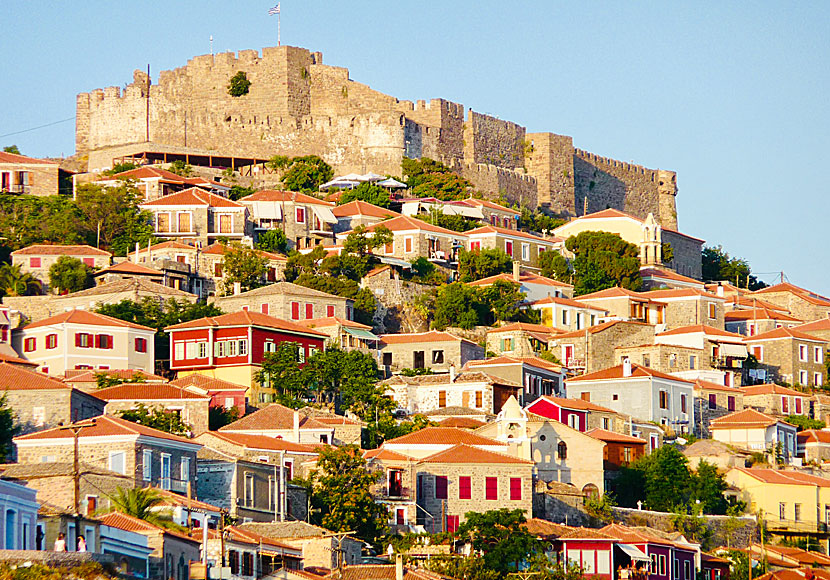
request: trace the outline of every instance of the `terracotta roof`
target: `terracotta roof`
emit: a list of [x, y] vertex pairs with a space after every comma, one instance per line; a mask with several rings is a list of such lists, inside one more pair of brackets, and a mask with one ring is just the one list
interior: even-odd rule
[[465, 444], [457, 444], [447, 449], [436, 453], [420, 460], [419, 463], [489, 464], [516, 464], [533, 465], [534, 461], [526, 460], [504, 453], [500, 453], [483, 449]]
[[[602, 219], [623, 217], [631, 219], [639, 223], [644, 223], [644, 220], [637, 217], [612, 208], [609, 208], [604, 210], [581, 216], [572, 221], [588, 219]], [[662, 227], [662, 230], [670, 232], [697, 241], [704, 242], [704, 240], [694, 237], [666, 227]]]
[[670, 374], [661, 372], [651, 368], [645, 367], [632, 362], [632, 372], [629, 378], [623, 376], [623, 364], [568, 379], [567, 382], [602, 380], [615, 380], [631, 378], [639, 378], [650, 377], [664, 379], [682, 383], [693, 384], [692, 382]]
[[[170, 249], [184, 250], [189, 251], [196, 252], [197, 248], [195, 246], [178, 241], [173, 240], [158, 243], [150, 246], [151, 256], [154, 251]], [[138, 254], [141, 255], [147, 253], [147, 248], [145, 247], [139, 249]], [[133, 256], [137, 253], [134, 250], [126, 255]]]
[[534, 324], [519, 322], [512, 322], [499, 327], [493, 328], [487, 331], [487, 334], [500, 332], [523, 331], [548, 334], [554, 334], [561, 333], [561, 331], [555, 328], [539, 324]]
[[94, 395], [98, 398], [106, 401], [125, 400], [137, 401], [144, 400], [148, 401], [171, 400], [183, 400], [187, 399], [207, 401], [211, 398], [197, 394], [180, 387], [166, 383], [124, 383], [119, 385], [95, 390]]
[[487, 207], [491, 209], [506, 212], [512, 213], [515, 215], [519, 216], [522, 214], [518, 211], [495, 203], [485, 199], [468, 198], [462, 201], [468, 205], [474, 205]]
[[34, 158], [22, 155], [0, 151], [0, 163], [21, 164], [35, 164], [60, 165], [57, 163], [42, 159]]
[[196, 297], [194, 294], [141, 278], [135, 277], [117, 280], [97, 285], [90, 288], [65, 295], [55, 298], [59, 301], [82, 297], [93, 296], [107, 296], [130, 292], [128, 293], [138, 294], [142, 292], [158, 297], [160, 295], [195, 301]]
[[735, 310], [725, 313], [725, 321], [750, 320], [778, 320], [788, 322], [801, 322], [800, 320], [782, 312], [765, 308], [756, 308], [758, 309], [740, 310]]
[[586, 434], [601, 441], [621, 443], [640, 444], [645, 445], [647, 441], [629, 435], [618, 433], [596, 428], [587, 432]]
[[[769, 572], [755, 578], [755, 580], [830, 580], [830, 571], [825, 570], [815, 567], [801, 567], [801, 568], [777, 570]], [[781, 565], [781, 563], [776, 564]]]
[[661, 278], [681, 282], [700, 285], [702, 287], [704, 283], [696, 279], [681, 275], [673, 271], [665, 269], [650, 267], [642, 267], [640, 270], [640, 274], [641, 278]]
[[477, 446], [502, 446], [506, 447], [506, 445], [498, 441], [471, 432], [463, 429], [438, 427], [427, 427], [422, 429], [385, 442], [386, 445], [394, 444], [397, 445], [434, 445], [438, 444], [453, 445], [463, 444]]
[[787, 308], [773, 304], [767, 301], [761, 299], [754, 296], [750, 297], [742, 295], [738, 296], [734, 295], [727, 298], [727, 303], [735, 307], [747, 307], [751, 309], [758, 308], [762, 308], [774, 311], [787, 313], [791, 312]]
[[[225, 255], [231, 247], [224, 243], [216, 242], [202, 249], [202, 254], [215, 255]], [[280, 254], [265, 251], [257, 249], [253, 249], [254, 253], [255, 253], [262, 258], [274, 261], [287, 261], [287, 257]]]
[[636, 292], [620, 287], [615, 287], [583, 295], [578, 297], [579, 301], [626, 297], [627, 298], [642, 302], [656, 302], [643, 293]]
[[536, 518], [529, 518], [522, 526], [530, 533], [538, 537], [542, 537], [550, 539], [558, 538], [565, 539], [583, 539], [606, 540], [616, 542], [617, 538], [605, 534], [595, 529], [578, 527], [572, 527], [551, 522], [547, 520]]
[[651, 299], [660, 300], [675, 298], [682, 298], [695, 297], [719, 300], [723, 301], [724, 298], [697, 288], [675, 288], [671, 289], [658, 289], [639, 293]]
[[[547, 395], [542, 395], [537, 400], [542, 400], [547, 401], [557, 406], [562, 407], [567, 409], [591, 411], [610, 413], [617, 413], [617, 411], [604, 407], [598, 405], [582, 399], [575, 399], [549, 396]], [[533, 406], [535, 402], [526, 407], [529, 408]]]
[[189, 499], [186, 497], [170, 491], [158, 488], [154, 488], [155, 492], [161, 497], [161, 501], [155, 505], [162, 506], [175, 506], [188, 507], [195, 510], [219, 512], [221, 508], [208, 503], [191, 498]]
[[85, 256], [94, 256], [111, 257], [112, 253], [86, 245], [61, 245], [37, 244], [18, 249], [10, 254], [14, 256], [19, 255], [50, 255]]
[[22, 365], [32, 367], [38, 367], [39, 363], [34, 362], [0, 352], [0, 363], [9, 363], [15, 365]]
[[621, 541], [628, 544], [642, 544], [646, 543], [668, 545], [694, 552], [694, 548], [677, 543], [670, 540], [651, 535], [624, 525], [614, 523], [601, 528], [600, 532], [619, 539]]
[[744, 339], [743, 335], [722, 330], [711, 326], [700, 324], [680, 327], [659, 333], [655, 336], [669, 336], [690, 334], [697, 333], [702, 333], [707, 336], [730, 338], [740, 341]]
[[494, 366], [508, 365], [515, 364], [525, 364], [536, 367], [557, 372], [561, 372], [562, 366], [538, 357], [520, 357], [503, 355], [496, 357], [479, 360], [471, 360], [466, 363], [463, 368]]
[[261, 190], [240, 199], [241, 203], [250, 202], [292, 202], [306, 204], [313, 204], [322, 205], [334, 208], [334, 203], [327, 202], [303, 193], [289, 191], [267, 190]]
[[[277, 403], [272, 403], [267, 406], [241, 418], [230, 424], [223, 426], [218, 430], [223, 432], [277, 430], [294, 429], [294, 410]], [[299, 415], [299, 420], [300, 429], [330, 429], [329, 426], [296, 411]]]
[[134, 532], [156, 532], [161, 530], [157, 527], [141, 519], [119, 512], [110, 512], [98, 518], [101, 524], [127, 531]]
[[[417, 375], [411, 376], [395, 375], [381, 382], [380, 385], [425, 385], [429, 384], [440, 385], [450, 384], [450, 375], [447, 373], [439, 373], [437, 374]], [[517, 388], [521, 388], [520, 384], [490, 374], [482, 371], [468, 370], [464, 370], [458, 374], [452, 382], [456, 384], [463, 383], [471, 383], [482, 382]]]
[[796, 471], [771, 469], [751, 468], [744, 468], [736, 467], [735, 469], [763, 482], [771, 484], [796, 485], [811, 485], [821, 487], [830, 487], [830, 479], [825, 478], [802, 472]]
[[827, 342], [823, 339], [792, 328], [787, 328], [781, 327], [773, 330], [744, 338], [745, 342], [750, 342], [767, 340], [788, 339], [796, 339], [817, 342]]
[[[72, 461], [66, 462], [48, 462], [27, 464], [13, 463], [0, 465], [0, 475], [6, 479], [30, 480], [34, 479], [69, 476], [74, 476], [74, 465]], [[100, 467], [81, 462], [79, 466], [79, 475], [91, 474], [112, 477], [131, 481], [130, 486], [134, 484], [134, 476], [119, 473]]]
[[762, 294], [786, 292], [795, 294], [807, 301], [814, 304], [830, 307], [830, 298], [828, 298], [787, 282], [771, 286], [756, 291], [752, 294]]
[[744, 395], [749, 396], [769, 394], [787, 395], [791, 396], [806, 397], [810, 395], [788, 388], [774, 384], [763, 384], [761, 385], [740, 387], [740, 390]]
[[342, 297], [289, 282], [277, 282], [234, 295], [222, 298], [237, 298], [279, 295], [295, 295], [325, 298], [338, 301], [347, 300]]
[[595, 325], [581, 330], [563, 333], [554, 337], [555, 339], [572, 338], [584, 338], [586, 332], [592, 334], [606, 330], [618, 324], [631, 324], [645, 326], [649, 326], [647, 323], [636, 321], [614, 320]]
[[143, 208], [152, 208], [172, 206], [194, 206], [213, 207], [237, 209], [243, 209], [245, 206], [237, 202], [208, 192], [197, 187], [192, 187], [176, 193], [174, 193], [139, 205]]
[[0, 390], [34, 390], [71, 389], [71, 387], [59, 380], [48, 376], [45, 374], [31, 370], [6, 362], [0, 362]]
[[136, 264], [129, 261], [124, 261], [100, 270], [94, 276], [99, 276], [108, 273], [120, 273], [140, 275], [164, 276], [163, 272], [140, 264]]
[[166, 327], [165, 331], [215, 327], [244, 326], [253, 326], [274, 329], [289, 332], [328, 338], [325, 334], [296, 323], [276, 318], [265, 314], [249, 311], [239, 311], [212, 317], [206, 317]]
[[[522, 272], [519, 277], [519, 283], [534, 284], [544, 285], [563, 288], [572, 288], [572, 285], [539, 275], [525, 272]], [[486, 286], [494, 283], [499, 280], [517, 283], [512, 274], [506, 273], [502, 273], [474, 281], [466, 284], [473, 286]]]
[[114, 174], [106, 177], [110, 180], [117, 179], [134, 179], [138, 180], [145, 179], [162, 179], [170, 182], [179, 183], [185, 183], [185, 178], [175, 173], [159, 167], [147, 166], [143, 166]]
[[553, 244], [565, 241], [561, 238], [556, 237], [550, 238], [544, 238], [519, 230], [515, 230], [491, 225], [487, 225], [465, 232], [468, 236], [476, 236], [490, 234], [496, 234], [522, 238], [541, 243]]
[[210, 448], [210, 439], [215, 438], [230, 444], [242, 447], [247, 449], [269, 451], [285, 451], [291, 453], [318, 454], [317, 448], [311, 445], [295, 443], [284, 439], [255, 434], [228, 432], [211, 431], [200, 435], [195, 439]]
[[438, 426], [447, 428], [476, 429], [485, 425], [486, 422], [468, 417], [449, 417], [440, 421]]
[[325, 328], [339, 325], [347, 327], [368, 330], [372, 330], [371, 326], [334, 316], [332, 317], [324, 317], [299, 321], [299, 324], [312, 328]]
[[402, 215], [397, 212], [387, 209], [359, 200], [355, 200], [332, 209], [332, 213], [337, 217], [341, 217], [361, 215], [371, 217], [379, 218], [396, 217]]
[[[125, 435], [144, 436], [184, 443], [196, 446], [201, 446], [191, 440], [118, 418], [109, 416], [100, 416], [95, 418], [75, 423], [77, 425], [90, 425], [80, 431], [80, 438], [114, 436]], [[70, 441], [74, 438], [71, 429], [54, 428], [14, 438], [15, 442], [21, 442], [43, 440], [65, 440]]]
[[746, 392], [742, 389], [728, 386], [700, 379], [696, 379], [695, 382], [695, 390], [713, 390], [739, 394], [743, 394]]
[[795, 330], [808, 333], [812, 331], [819, 330], [824, 330], [822, 331], [830, 330], [830, 318], [825, 318], [818, 320], [800, 325], [794, 328]]
[[24, 326], [21, 330], [30, 330], [36, 328], [53, 325], [66, 324], [85, 325], [111, 327], [118, 327], [145, 330], [155, 332], [155, 329], [129, 322], [105, 315], [83, 310], [78, 310], [74, 309]]
[[432, 419], [436, 417], [452, 417], [475, 416], [485, 416], [489, 414], [483, 409], [473, 409], [468, 407], [458, 406], [446, 406], [448, 407], [438, 408], [425, 412], [424, 415]]
[[797, 436], [799, 443], [819, 443], [830, 444], [830, 431], [819, 429], [809, 429], [798, 432]]
[[737, 411], [710, 421], [710, 429], [729, 429], [736, 428], [765, 427], [776, 423], [780, 420], [750, 408], [742, 411]]
[[245, 523], [237, 527], [257, 533], [270, 538], [303, 538], [327, 536], [332, 535], [332, 532], [324, 528], [301, 521], [285, 521], [283, 522], [255, 523]]
[[[461, 233], [434, 225], [422, 220], [413, 218], [406, 216], [400, 216], [373, 225], [367, 226], [366, 231], [374, 231], [375, 228], [382, 226], [393, 232], [417, 230], [421, 230], [443, 234], [456, 238], [465, 238], [467, 233]], [[338, 237], [346, 237], [350, 232], [343, 232], [338, 234]]]
[[590, 305], [571, 298], [549, 296], [535, 301], [527, 303], [531, 305], [557, 304], [561, 305], [594, 310], [604, 312], [609, 312], [600, 306]]
[[64, 383], [95, 383], [99, 374], [118, 379], [129, 380], [139, 377], [146, 383], [166, 383], [167, 379], [155, 374], [135, 369], [110, 369], [106, 370], [85, 370], [77, 371], [69, 370], [65, 371]]
[[169, 384], [187, 388], [192, 387], [209, 391], [238, 391], [247, 392], [246, 386], [196, 373], [179, 377], [171, 381]]
[[364, 457], [367, 461], [371, 460], [402, 461], [410, 461], [413, 459], [406, 455], [382, 447], [365, 451], [364, 453]]
[[420, 333], [390, 334], [385, 334], [379, 335], [383, 343], [390, 344], [409, 344], [425, 342], [449, 342], [460, 341], [473, 342], [446, 332], [433, 330], [428, 332]]

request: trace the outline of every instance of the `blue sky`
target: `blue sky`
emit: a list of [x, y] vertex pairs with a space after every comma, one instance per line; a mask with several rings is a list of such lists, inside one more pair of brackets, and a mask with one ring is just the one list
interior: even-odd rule
[[[282, 1], [282, 6], [282, 43], [324, 52], [324, 63], [349, 67], [352, 79], [403, 99], [445, 98], [526, 126], [529, 131], [550, 131], [573, 136], [576, 146], [601, 155], [678, 172], [680, 229], [747, 259], [768, 282], [782, 269], [791, 282], [830, 295], [830, 275], [822, 257], [830, 191], [826, 174], [830, 168], [830, 2], [491, 2], [364, 2]], [[209, 37], [213, 34], [215, 51], [255, 49], [276, 44], [276, 17], [267, 15], [269, 2], [246, 0], [233, 1], [54, 2], [3, 0], [0, 136], [73, 117], [76, 93], [131, 82], [133, 69], [150, 67], [155, 80], [159, 71], [183, 65], [192, 56], [210, 52]], [[17, 144], [25, 154], [36, 156], [70, 155], [74, 150], [74, 125], [71, 121], [0, 139], [0, 145]]]

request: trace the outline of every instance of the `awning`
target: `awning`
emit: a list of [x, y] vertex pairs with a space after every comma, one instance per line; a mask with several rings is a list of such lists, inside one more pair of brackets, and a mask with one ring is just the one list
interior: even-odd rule
[[484, 219], [484, 216], [480, 208], [474, 207], [470, 207], [447, 204], [445, 204], [441, 207], [441, 211], [446, 215], [459, 215], [475, 219]]
[[747, 349], [745, 345], [732, 344], [724, 343], [720, 343], [719, 350], [720, 355], [724, 356], [740, 358], [746, 358], [748, 355]]
[[634, 561], [642, 561], [649, 562], [650, 559], [645, 553], [635, 546], [621, 543], [616, 545]]
[[254, 218], [270, 219], [274, 219], [278, 220], [282, 219], [282, 212], [280, 202], [261, 201], [261, 202], [252, 202], [252, 212]]
[[362, 329], [352, 328], [354, 327], [343, 326], [343, 331], [357, 338], [374, 341], [378, 341], [380, 340], [378, 336], [369, 331]]
[[409, 269], [412, 267], [411, 263], [401, 259], [384, 256], [380, 256], [379, 259], [381, 263], [396, 266], [407, 269]]
[[310, 206], [314, 214], [323, 222], [331, 224], [335, 224], [339, 222], [334, 215], [329, 207], [315, 204], [310, 205]]

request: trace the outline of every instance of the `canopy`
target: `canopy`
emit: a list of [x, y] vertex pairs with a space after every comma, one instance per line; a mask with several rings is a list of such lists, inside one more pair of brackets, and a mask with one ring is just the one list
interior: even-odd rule
[[310, 206], [314, 214], [323, 222], [331, 224], [335, 224], [339, 222], [329, 207], [316, 204], [309, 205]]
[[739, 358], [746, 358], [748, 355], [747, 349], [745, 345], [732, 344], [726, 343], [720, 343], [719, 351], [722, 356], [734, 357]]
[[339, 188], [344, 189], [346, 188], [351, 189], [357, 186], [360, 182], [353, 180], [346, 180], [342, 178], [337, 178], [319, 186], [319, 190], [325, 191], [331, 188]]
[[380, 339], [378, 336], [369, 331], [362, 329], [352, 328], [354, 327], [343, 326], [343, 331], [357, 338], [374, 341], [379, 341]]
[[650, 558], [641, 550], [635, 546], [627, 544], [620, 543], [616, 545], [634, 561], [641, 561], [650, 562]]
[[374, 182], [383, 180], [386, 178], [382, 175], [380, 175], [370, 172], [360, 177], [362, 181]]
[[382, 187], [386, 187], [392, 189], [397, 189], [406, 188], [407, 185], [393, 178], [388, 178], [376, 184]]

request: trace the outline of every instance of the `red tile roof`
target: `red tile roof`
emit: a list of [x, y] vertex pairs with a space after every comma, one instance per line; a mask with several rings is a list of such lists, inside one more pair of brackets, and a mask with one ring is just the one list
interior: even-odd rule
[[299, 321], [299, 324], [312, 328], [326, 328], [339, 325], [342, 326], [366, 330], [372, 330], [371, 326], [334, 316], [332, 317], [324, 317]]
[[230, 444], [253, 450], [276, 451], [284, 451], [292, 453], [318, 454], [318, 449], [311, 445], [301, 444], [269, 436], [254, 434], [213, 431], [202, 434], [195, 439], [210, 448], [210, 439], [215, 438]]
[[519, 211], [497, 204], [488, 200], [482, 199], [473, 198], [469, 198], [462, 201], [467, 205], [471, 205], [487, 207], [494, 210], [512, 213], [517, 216], [522, 215]]
[[130, 328], [155, 332], [155, 329], [129, 322], [105, 315], [83, 310], [73, 310], [68, 311], [24, 326], [22, 330], [29, 330], [42, 327], [63, 324], [87, 325], [94, 326], [113, 327]]
[[8, 363], [16, 365], [22, 365], [31, 367], [35, 367], [39, 366], [39, 363], [28, 361], [19, 357], [6, 354], [0, 352], [0, 363]]
[[16, 250], [10, 254], [14, 256], [19, 255], [50, 255], [85, 256], [96, 256], [111, 257], [112, 253], [86, 245], [69, 245], [35, 244]]
[[694, 551], [693, 547], [684, 545], [676, 542], [648, 534], [621, 524], [614, 523], [601, 528], [600, 532], [607, 534], [618, 539], [627, 544], [643, 544], [648, 543], [652, 544], [667, 545], [689, 551]]
[[185, 178], [177, 174], [159, 167], [147, 166], [143, 166], [108, 176], [106, 179], [133, 179], [137, 180], [146, 179], [160, 179], [175, 183], [185, 183]]
[[719, 337], [735, 339], [737, 341], [743, 341], [744, 336], [739, 334], [730, 332], [706, 325], [698, 324], [700, 325], [693, 325], [676, 328], [659, 333], [655, 336], [669, 336], [702, 333], [707, 336]]
[[403, 454], [381, 447], [380, 448], [364, 451], [364, 457], [368, 460], [374, 460], [372, 459], [391, 461], [411, 461], [412, 458]]
[[121, 512], [110, 512], [98, 518], [101, 524], [126, 531], [135, 532], [156, 532], [161, 531], [161, 529], [145, 521], [130, 515], [125, 514]]
[[4, 361], [0, 363], [0, 390], [36, 390], [71, 389], [71, 387], [58, 379], [52, 378], [42, 373], [31, 370]]
[[561, 372], [562, 366], [538, 357], [526, 357], [504, 356], [500, 356], [481, 360], [473, 360], [469, 361], [464, 365], [464, 369], [471, 369], [478, 367], [496, 366], [518, 364], [525, 364], [539, 368], [550, 370], [557, 372]]
[[561, 238], [556, 237], [548, 238], [544, 238], [519, 230], [515, 230], [491, 225], [487, 225], [465, 232], [467, 236], [482, 236], [490, 234], [495, 234], [522, 238], [541, 243], [553, 244], [565, 241]]
[[819, 443], [830, 444], [830, 431], [819, 429], [810, 429], [798, 432], [797, 436], [799, 443]]
[[[611, 208], [581, 216], [572, 221], [588, 219], [602, 219], [622, 217], [628, 218], [643, 224], [644, 220], [615, 209]], [[666, 227], [662, 227], [663, 231], [668, 231], [699, 242], [704, 242], [704, 240], [694, 237]]]
[[140, 264], [136, 264], [128, 261], [124, 261], [98, 271], [95, 275], [99, 276], [107, 273], [143, 275], [161, 276], [165, 275], [160, 271]]
[[188, 507], [191, 509], [205, 511], [220, 512], [220, 508], [208, 503], [191, 498], [190, 499], [176, 493], [158, 488], [154, 488], [156, 493], [161, 497], [161, 501], [155, 505], [164, 506], [175, 506]]
[[588, 431], [586, 434], [596, 439], [607, 442], [626, 443], [641, 445], [645, 445], [647, 441], [629, 435], [613, 432], [598, 428]]
[[609, 312], [600, 306], [592, 305], [581, 302], [577, 300], [561, 297], [548, 296], [544, 298], [528, 303], [532, 306], [535, 305], [556, 304], [581, 308], [604, 312]]
[[[775, 424], [779, 420], [751, 408], [739, 411], [714, 419], [710, 423], [710, 429], [724, 429], [741, 428], [764, 427]], [[779, 422], [785, 423], [783, 420]]]
[[825, 331], [830, 330], [830, 318], [826, 318], [818, 320], [794, 327], [796, 331], [808, 333], [808, 334], [812, 331], [820, 330]]
[[618, 539], [603, 533], [595, 529], [568, 526], [537, 518], [529, 518], [523, 525], [530, 533], [538, 537], [566, 539], [607, 540], [617, 543]]
[[129, 380], [139, 377], [146, 383], [164, 383], [169, 382], [165, 378], [155, 374], [135, 369], [109, 369], [107, 370], [69, 370], [65, 371], [65, 375], [64, 382], [69, 383], [95, 383], [99, 374], [118, 379]]
[[523, 331], [530, 332], [548, 334], [558, 334], [562, 332], [561, 330], [551, 327], [539, 324], [535, 324], [519, 322], [515, 322], [513, 323], [509, 323], [499, 327], [493, 328], [487, 331], [487, 334], [503, 332]]
[[468, 417], [450, 417], [438, 422], [440, 427], [449, 428], [474, 429], [484, 426], [486, 422]]
[[187, 390], [181, 387], [165, 383], [123, 383], [123, 384], [96, 390], [94, 394], [97, 398], [108, 401], [122, 400], [149, 401], [172, 400], [209, 400], [210, 398]]
[[266, 190], [261, 190], [245, 197], [240, 200], [240, 202], [292, 202], [304, 204], [312, 204], [323, 205], [329, 207], [334, 207], [333, 203], [327, 202], [303, 193], [288, 191]]
[[193, 206], [214, 207], [238, 209], [243, 209], [245, 206], [237, 202], [208, 192], [197, 187], [192, 187], [176, 193], [175, 193], [147, 202], [142, 203], [139, 207], [146, 208], [151, 208], [173, 206]]
[[630, 377], [624, 377], [623, 374], [624, 365], [619, 365], [568, 379], [567, 382], [589, 381], [600, 380], [621, 380], [650, 377], [663, 379], [692, 385], [692, 382], [657, 370], [632, 363], [632, 372]]
[[438, 427], [427, 427], [425, 428], [397, 438], [387, 441], [385, 445], [432, 445], [441, 444], [452, 445], [461, 444], [477, 446], [507, 446], [500, 442], [480, 435], [475, 434], [463, 429]]
[[665, 269], [649, 267], [644, 267], [640, 269], [640, 277], [645, 278], [665, 279], [703, 286], [703, 282], [686, 276], [681, 275], [673, 271]]
[[457, 444], [447, 449], [436, 453], [420, 460], [419, 463], [443, 463], [466, 464], [514, 464], [533, 465], [534, 461], [526, 460], [504, 453], [500, 453], [483, 449], [465, 444]]
[[650, 298], [643, 293], [636, 292], [620, 287], [614, 287], [603, 290], [579, 296], [578, 300], [582, 301], [589, 300], [616, 298], [626, 298], [641, 302], [657, 302]]
[[[151, 253], [157, 250], [174, 249], [190, 251], [194, 252], [198, 249], [195, 246], [174, 240], [172, 241], [167, 241], [155, 244], [150, 246], [150, 251]], [[138, 254], [146, 256], [147, 248], [145, 247], [139, 249]], [[134, 256], [137, 252], [133, 251], [127, 254], [129, 256]]]
[[[544, 285], [563, 288], [572, 288], [572, 285], [532, 273], [522, 272], [519, 278], [519, 283], [534, 284]], [[502, 273], [468, 283], [468, 285], [475, 286], [486, 286], [501, 280], [515, 283], [516, 281], [512, 274]]]
[[700, 289], [694, 288], [674, 288], [670, 289], [660, 289], [643, 292], [640, 292], [641, 295], [659, 301], [672, 298], [689, 298], [693, 297], [720, 300], [725, 300], [723, 298]]
[[782, 312], [765, 308], [756, 308], [758, 309], [740, 310], [735, 310], [725, 313], [725, 321], [752, 320], [778, 320], [788, 322], [801, 322], [800, 320]]
[[42, 159], [34, 158], [17, 154], [0, 151], [0, 163], [21, 164], [35, 164], [58, 165], [58, 163]]
[[[294, 410], [277, 403], [271, 403], [266, 407], [262, 408], [251, 414], [247, 415], [232, 423], [222, 427], [218, 430], [224, 432], [245, 431], [281, 430], [294, 429]], [[301, 413], [297, 412], [299, 416], [299, 423], [300, 429], [330, 429], [331, 427]]]
[[[202, 254], [213, 255], [225, 255], [230, 248], [227, 244], [216, 242], [202, 249]], [[268, 260], [287, 261], [287, 257], [280, 254], [254, 249], [253, 251], [259, 256]]]
[[631, 321], [614, 320], [595, 325], [582, 330], [563, 333], [556, 336], [555, 339], [576, 338], [584, 338], [586, 333], [586, 332], [592, 334], [606, 330], [618, 324], [631, 324], [645, 326], [650, 326], [646, 323], [637, 321]]
[[700, 379], [695, 380], [695, 390], [712, 390], [721, 391], [738, 394], [742, 394], [745, 392], [741, 389], [724, 385]]
[[741, 387], [740, 390], [744, 395], [749, 396], [771, 394], [785, 395], [792, 396], [804, 397], [809, 395], [795, 390], [774, 384], [761, 384], [763, 385]]
[[419, 333], [391, 334], [387, 334], [379, 335], [383, 343], [390, 344], [411, 344], [425, 342], [447, 342], [462, 341], [473, 342], [454, 335], [448, 332], [438, 331], [427, 331], [429, 332]]
[[830, 479], [825, 478], [802, 472], [785, 470], [754, 468], [734, 468], [741, 472], [750, 476], [763, 482], [772, 484], [795, 485], [811, 485], [821, 487], [830, 487]]
[[402, 215], [397, 212], [387, 209], [359, 200], [355, 200], [332, 209], [332, 213], [337, 217], [358, 216], [365, 216], [379, 218], [392, 218]]
[[209, 392], [214, 391], [236, 391], [247, 392], [246, 386], [196, 373], [181, 376], [169, 382], [175, 386], [187, 388], [192, 387], [204, 390]]
[[798, 295], [801, 298], [813, 304], [830, 307], [830, 298], [828, 298], [787, 282], [771, 286], [756, 291], [752, 294], [766, 294], [786, 292]]
[[[582, 399], [573, 399], [543, 395], [536, 400], [545, 400], [557, 406], [568, 409], [579, 410], [592, 411], [610, 413], [618, 413], [612, 409], [600, 406]], [[534, 403], [529, 404], [528, 409], [533, 406]]]
[[[89, 425], [80, 431], [80, 438], [91, 437], [120, 436], [143, 436], [190, 444], [198, 447], [200, 445], [191, 440], [148, 427], [119, 418], [108, 416], [101, 416], [75, 423], [77, 425]], [[73, 440], [73, 434], [70, 429], [54, 428], [38, 432], [16, 437], [15, 442], [37, 440]]]
[[[434, 225], [422, 220], [413, 218], [406, 216], [399, 216], [367, 227], [365, 231], [374, 231], [374, 229], [381, 226], [386, 228], [393, 232], [420, 230], [443, 234], [456, 238], [462, 238], [466, 237], [466, 233], [461, 233]], [[352, 232], [345, 232], [338, 234], [338, 237], [344, 237]]]
[[328, 338], [326, 334], [310, 329], [305, 326], [292, 322], [276, 318], [265, 314], [249, 311], [239, 311], [212, 317], [206, 317], [166, 327], [165, 331], [217, 327], [246, 326], [253, 326], [274, 329], [289, 332]]
[[744, 337], [745, 342], [751, 342], [767, 340], [790, 339], [794, 339], [805, 340], [815, 342], [827, 342], [823, 339], [792, 328], [787, 328], [781, 327], [773, 330], [748, 337]]

